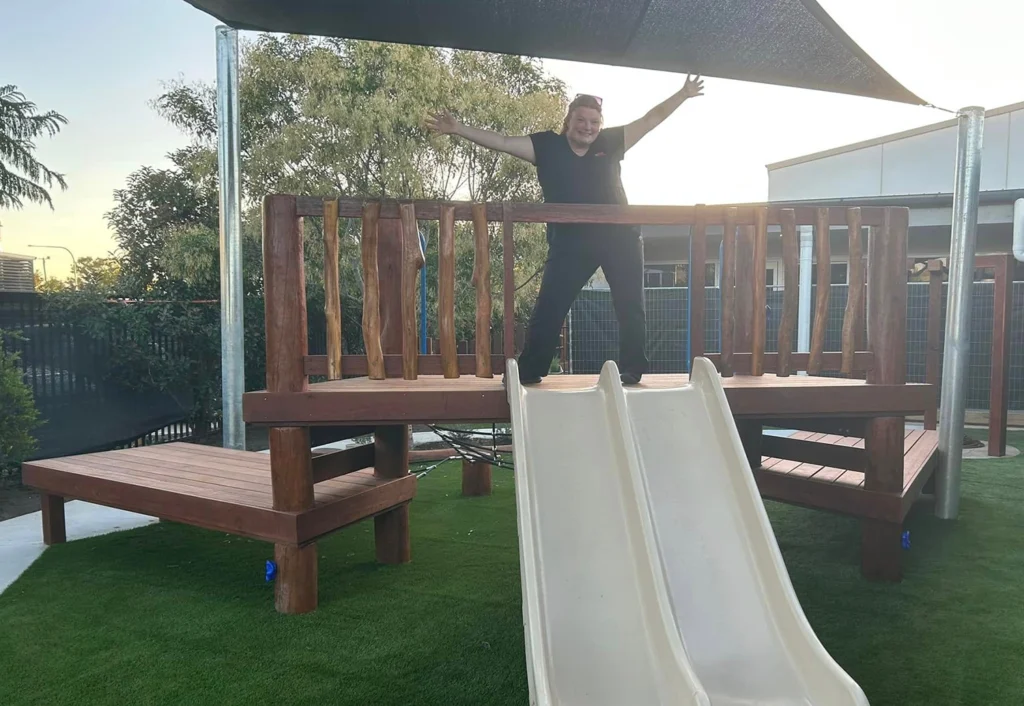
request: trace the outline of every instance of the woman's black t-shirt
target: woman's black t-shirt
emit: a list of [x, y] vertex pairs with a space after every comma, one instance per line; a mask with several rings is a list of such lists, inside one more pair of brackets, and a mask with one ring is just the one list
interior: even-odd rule
[[[547, 131], [530, 135], [534, 149], [536, 168], [545, 203], [628, 204], [622, 184], [620, 164], [625, 152], [624, 127], [613, 127], [601, 131], [585, 155], [580, 156], [573, 151], [565, 135]], [[563, 224], [548, 224], [549, 242], [553, 235], [587, 232], [622, 233], [626, 231], [638, 234], [638, 229], [626, 226]]]

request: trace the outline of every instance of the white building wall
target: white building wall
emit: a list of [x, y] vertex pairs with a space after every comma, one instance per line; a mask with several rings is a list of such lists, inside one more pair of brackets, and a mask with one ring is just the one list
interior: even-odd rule
[[[957, 135], [956, 121], [940, 124], [936, 129], [922, 129], [845, 148], [769, 166], [769, 201], [786, 201], [952, 193]], [[982, 191], [1024, 189], [1024, 103], [993, 111], [985, 120], [981, 183]]]

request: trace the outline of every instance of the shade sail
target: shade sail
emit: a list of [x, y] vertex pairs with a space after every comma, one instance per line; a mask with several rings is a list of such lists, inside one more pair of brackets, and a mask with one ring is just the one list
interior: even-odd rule
[[185, 0], [237, 29], [316, 35], [464, 49], [685, 73], [812, 89], [917, 104], [924, 103], [871, 59], [825, 12], [815, 0]]

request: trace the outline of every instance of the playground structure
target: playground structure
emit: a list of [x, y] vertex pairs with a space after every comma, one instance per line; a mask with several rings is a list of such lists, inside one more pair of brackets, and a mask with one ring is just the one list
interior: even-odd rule
[[[25, 482], [42, 490], [47, 541], [63, 540], [62, 497], [73, 497], [275, 542], [277, 610], [288, 613], [306, 612], [317, 607], [316, 538], [373, 516], [378, 561], [397, 564], [410, 560], [408, 507], [417, 479], [409, 474], [409, 424], [509, 421], [511, 412], [500, 377], [513, 354], [513, 287], [503, 287], [504, 351], [495, 355], [488, 346], [492, 318], [489, 223], [500, 223], [504, 282], [514, 282], [514, 228], [516, 223], [570, 222], [692, 225], [694, 244], [691, 266], [696, 332], [701, 332], [706, 229], [720, 226], [737, 237], [725, 239], [722, 354], [713, 356], [762, 496], [861, 517], [863, 525], [862, 568], [870, 579], [900, 580], [902, 521], [935, 468], [936, 432], [904, 432], [905, 416], [928, 413], [936, 404], [933, 385], [905, 383], [906, 208], [793, 209], [762, 206], [620, 206], [359, 201], [274, 195], [264, 201], [264, 259], [266, 303], [267, 388], [244, 396], [245, 421], [269, 427], [270, 454], [174, 445], [35, 462], [25, 466]], [[797, 225], [814, 224], [819, 261], [827, 263], [828, 228], [849, 228], [852, 253], [868, 252], [866, 274], [856, 258], [840, 351], [824, 351], [823, 326], [815, 326], [810, 353], [793, 353], [797, 301], [796, 280], [788, 277], [777, 353], [765, 353], [765, 261], [769, 226], [780, 225], [787, 267], [797, 268]], [[339, 218], [361, 218], [364, 355], [342, 355], [337, 249]], [[327, 356], [308, 356], [302, 219], [324, 218], [328, 333]], [[458, 355], [454, 331], [455, 221], [474, 222], [477, 349], [475, 355]], [[417, 282], [423, 263], [417, 220], [439, 221], [439, 355], [418, 354]], [[311, 452], [310, 429], [348, 430], [352, 438], [373, 428], [375, 443], [327, 453]], [[567, 391], [593, 388], [594, 376], [559, 375], [546, 378], [543, 386]], [[643, 385], [663, 389], [685, 385], [686, 375], [648, 375]], [[817, 312], [827, 311], [829, 267], [820, 267]], [[779, 438], [761, 433], [768, 424], [806, 431], [802, 438]], [[857, 323], [866, 319], [867, 346], [857, 346]], [[704, 353], [699, 333], [690, 348], [694, 359]], [[846, 377], [816, 377], [832, 369]], [[320, 374], [327, 382], [308, 382]]]
[[[513, 287], [504, 287], [504, 351], [496, 356], [488, 348], [491, 315], [488, 223], [501, 223], [504, 281], [513, 282], [515, 222], [605, 222], [694, 226], [694, 256], [690, 266], [695, 299], [703, 292], [704, 238], [709, 226], [737, 230], [736, 240], [725, 239], [722, 354], [709, 357], [718, 364], [733, 413], [740, 420], [751, 465], [764, 496], [859, 516], [864, 520], [863, 568], [868, 577], [899, 579], [901, 523], [935, 467], [935, 432], [904, 432], [904, 416], [926, 413], [936, 402], [932, 385], [905, 384], [906, 210], [897, 208], [781, 209], [766, 206], [668, 207], [529, 204], [403, 203], [272, 196], [265, 201], [266, 280], [288, 281], [288, 299], [268, 298], [268, 366], [290, 366], [293, 378], [326, 373], [331, 380], [285, 391], [274, 387], [245, 395], [246, 421], [271, 426], [365, 424], [383, 428], [425, 422], [491, 422], [509, 420], [508, 402], [498, 377], [513, 354]], [[826, 352], [820, 325], [808, 354], [793, 353], [797, 298], [795, 281], [787, 291], [777, 354], [765, 353], [764, 260], [769, 225], [780, 225], [788, 264], [796, 269], [796, 228], [803, 223], [815, 225], [820, 257], [829, 226], [849, 228], [852, 253], [869, 252], [866, 278], [855, 275], [844, 327], [843, 351]], [[301, 276], [301, 245], [285, 248], [272, 242], [300, 242], [302, 217], [325, 217], [330, 238], [336, 218], [362, 218], [365, 356], [341, 356], [340, 333], [329, 339], [327, 357], [306, 356], [303, 322], [295, 315], [297, 303], [305, 300]], [[475, 356], [457, 355], [454, 333], [454, 222], [472, 220], [476, 252], [477, 348]], [[423, 260], [415, 222], [436, 219], [439, 223], [439, 327], [442, 354], [423, 356], [417, 352], [416, 282]], [[594, 377], [566, 375], [546, 378], [545, 386], [568, 390], [590, 388]], [[815, 433], [806, 439], [784, 439], [761, 434], [762, 427], [772, 423]], [[827, 311], [829, 272], [824, 266], [819, 273], [818, 312]], [[645, 376], [647, 387], [672, 387], [684, 382], [687, 376]], [[291, 341], [287, 362], [274, 357], [272, 339]], [[857, 321], [866, 316], [869, 346], [857, 348]], [[690, 348], [694, 358], [704, 354], [698, 335]], [[838, 370], [851, 377], [813, 377], [827, 370]], [[390, 439], [406, 438], [403, 427], [386, 433]], [[701, 317], [691, 330], [703, 331]], [[695, 300], [692, 311], [704, 310]]]

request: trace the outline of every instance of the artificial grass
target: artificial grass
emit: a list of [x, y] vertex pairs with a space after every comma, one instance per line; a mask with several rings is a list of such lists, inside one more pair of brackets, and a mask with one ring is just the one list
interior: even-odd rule
[[[412, 507], [413, 564], [384, 568], [373, 564], [372, 523], [358, 525], [320, 542], [320, 609], [314, 614], [288, 617], [274, 613], [272, 587], [263, 581], [264, 563], [272, 551], [267, 544], [167, 523], [53, 547], [0, 598], [0, 704], [278, 704], [525, 705], [528, 701], [524, 661], [514, 497], [511, 473], [496, 470], [493, 497], [460, 498], [458, 465], [444, 465], [423, 479]], [[1024, 704], [1024, 545], [1018, 537], [1024, 521], [1024, 459], [965, 463], [961, 520], [941, 524], [922, 506], [909, 520], [912, 545], [906, 556], [906, 579], [901, 585], [871, 584], [859, 577], [859, 523], [846, 518], [769, 502], [769, 513], [804, 610], [828, 650], [861, 685], [873, 705]]]

